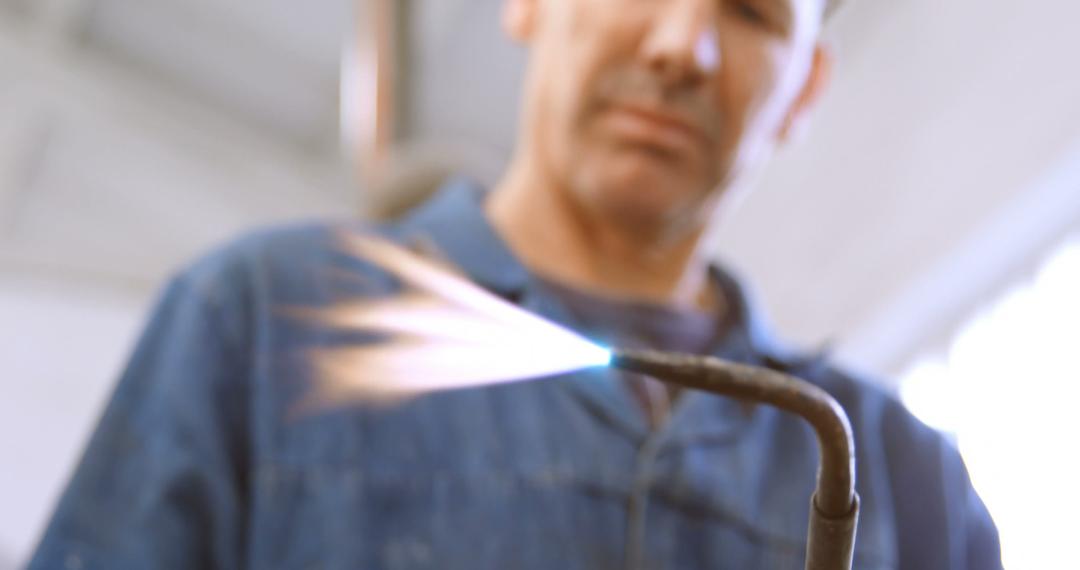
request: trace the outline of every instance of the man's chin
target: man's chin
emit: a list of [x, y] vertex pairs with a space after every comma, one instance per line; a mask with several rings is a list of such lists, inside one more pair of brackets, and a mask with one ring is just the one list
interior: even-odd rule
[[683, 193], [674, 185], [665, 185], [659, 181], [637, 179], [635, 180], [612, 180], [592, 187], [588, 193], [589, 209], [597, 215], [605, 217], [606, 221], [638, 230], [644, 234], [654, 232], [667, 232], [672, 228], [665, 228], [674, 220], [683, 218], [686, 211], [695, 201], [692, 197]]
[[607, 221], [622, 225], [661, 228], [672, 220], [681, 218], [708, 193], [702, 180], [700, 165], [693, 161], [644, 148], [608, 147], [585, 149], [577, 156], [574, 180], [577, 192], [586, 203], [586, 208]]
[[669, 149], [644, 145], [623, 145], [614, 149], [604, 162], [607, 170], [612, 176], [622, 178], [629, 181], [639, 181], [664, 187], [677, 185], [689, 188], [700, 185], [700, 179], [706, 175], [702, 154], [690, 152], [674, 152]]

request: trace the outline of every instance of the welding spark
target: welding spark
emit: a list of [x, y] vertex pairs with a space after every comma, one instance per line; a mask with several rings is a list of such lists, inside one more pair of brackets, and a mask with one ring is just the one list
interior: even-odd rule
[[543, 377], [609, 364], [612, 352], [568, 330], [503, 300], [446, 267], [381, 238], [348, 233], [341, 238], [346, 251], [391, 273], [406, 285], [403, 293], [387, 298], [365, 299], [307, 313], [323, 323], [344, 329], [374, 332], [385, 336], [387, 340], [342, 348], [320, 350], [313, 356], [319, 383], [314, 397], [317, 405], [330, 405], [352, 401], [393, 401], [431, 391], [496, 384]]

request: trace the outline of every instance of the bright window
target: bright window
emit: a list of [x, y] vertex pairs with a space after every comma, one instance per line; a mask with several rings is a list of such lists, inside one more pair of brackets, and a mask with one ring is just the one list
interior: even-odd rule
[[920, 359], [903, 377], [900, 390], [903, 401], [923, 421], [953, 436], [965, 460], [974, 484], [994, 517], [1000, 531], [1005, 567], [1013, 569], [1042, 568], [1080, 568], [1080, 550], [1075, 542], [1080, 535], [1080, 364], [1080, 239], [1075, 239], [1054, 252], [1031, 281], [1008, 292], [961, 328], [944, 356]]

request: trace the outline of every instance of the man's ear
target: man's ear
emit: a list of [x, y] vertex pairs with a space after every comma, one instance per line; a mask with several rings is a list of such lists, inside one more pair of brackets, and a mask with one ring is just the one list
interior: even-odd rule
[[521, 43], [527, 43], [531, 40], [536, 23], [539, 0], [505, 0], [502, 15], [502, 23], [505, 33], [512, 39]]
[[784, 143], [801, 136], [811, 113], [830, 83], [834, 59], [832, 52], [828, 45], [819, 42], [815, 47], [810, 69], [799, 94], [792, 104], [782, 123], [777, 137], [779, 142]]

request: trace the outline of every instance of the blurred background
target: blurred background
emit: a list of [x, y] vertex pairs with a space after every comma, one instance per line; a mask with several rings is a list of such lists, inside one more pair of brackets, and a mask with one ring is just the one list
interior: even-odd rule
[[[92, 427], [164, 278], [198, 253], [252, 227], [297, 218], [362, 216], [384, 211], [397, 188], [428, 186], [444, 172], [458, 170], [490, 182], [511, 149], [524, 52], [500, 36], [498, 0], [230, 0], [0, 0], [0, 568], [16, 567], [28, 555]], [[840, 63], [832, 90], [807, 138], [783, 153], [715, 242], [716, 254], [753, 280], [783, 335], [804, 347], [830, 346], [840, 361], [876, 377], [922, 418], [955, 439], [1001, 530], [1006, 564], [1011, 568], [1079, 568], [1080, 556], [1070, 542], [1080, 533], [1077, 390], [1080, 378], [1080, 202], [1080, 74], [1076, 73], [1080, 3], [1059, 1], [853, 0], [830, 25]]]

